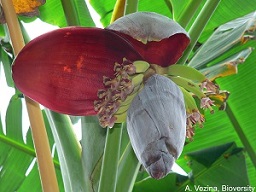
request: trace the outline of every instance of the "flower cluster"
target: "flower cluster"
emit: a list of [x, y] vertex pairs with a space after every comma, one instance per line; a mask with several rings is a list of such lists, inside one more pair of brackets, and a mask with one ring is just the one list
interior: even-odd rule
[[108, 126], [111, 127], [113, 126], [116, 120], [116, 119], [113, 115], [116, 113], [119, 108], [121, 104], [133, 90], [134, 89], [134, 85], [132, 83], [130, 76], [131, 75], [135, 74], [136, 70], [136, 69], [132, 62], [124, 58], [122, 63], [115, 63], [114, 66], [114, 73], [115, 77], [113, 78], [108, 77], [104, 76], [103, 78], [103, 82], [105, 89], [98, 90], [98, 94], [97, 95], [99, 99], [99, 100], [94, 101], [94, 108], [97, 113], [101, 126], [104, 127]]
[[[206, 95], [210, 93], [217, 94], [219, 93], [219, 86], [215, 84], [207, 79], [201, 83], [200, 86], [202, 92], [204, 96], [200, 98], [200, 108], [204, 110], [208, 108], [213, 115], [214, 111], [212, 107], [213, 106], [215, 105], [213, 100], [206, 96]], [[197, 107], [196, 107], [191, 110], [188, 112], [187, 110], [187, 131], [186, 129], [187, 134], [187, 138], [188, 138], [191, 140], [194, 135], [194, 130], [196, 125], [198, 125], [201, 129], [203, 126], [203, 122], [205, 121], [204, 116], [205, 115], [201, 114]]]
[[203, 115], [199, 112], [200, 111], [196, 109], [191, 112], [193, 113], [187, 113], [187, 120], [186, 124], [187, 124], [186, 130], [186, 134], [187, 138], [192, 139], [192, 137], [193, 137], [195, 133], [194, 132], [195, 125], [198, 124], [202, 129], [203, 125], [204, 119]]

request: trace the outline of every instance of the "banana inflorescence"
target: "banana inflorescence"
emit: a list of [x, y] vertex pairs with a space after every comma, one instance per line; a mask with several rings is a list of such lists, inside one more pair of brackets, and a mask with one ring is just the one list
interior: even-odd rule
[[143, 87], [143, 77], [144, 77], [143, 73], [150, 67], [149, 63], [142, 61], [136, 61], [132, 62], [124, 58], [122, 63], [115, 63], [114, 68], [115, 78], [103, 77], [103, 82], [105, 89], [98, 91], [98, 97], [99, 99], [94, 102], [95, 109], [98, 113], [99, 120], [102, 127], [112, 127], [115, 123], [124, 122], [126, 119], [126, 113], [133, 99], [136, 95]]
[[[114, 123], [118, 123], [126, 121], [127, 113], [131, 103], [135, 97], [144, 87], [145, 82], [153, 75], [158, 73], [169, 78], [173, 82], [180, 87], [183, 94], [186, 108], [187, 120], [187, 137], [191, 140], [194, 134], [194, 129], [196, 125], [203, 126], [204, 119], [204, 115], [200, 113], [199, 108], [205, 109], [209, 109], [212, 114], [214, 111], [212, 107], [217, 100], [219, 106], [225, 106], [226, 99], [219, 94], [219, 87], [210, 81], [199, 71], [189, 66], [177, 64], [164, 68], [161, 67], [154, 64], [150, 64], [145, 61], [136, 61], [132, 62], [124, 58], [121, 64], [115, 62], [114, 68], [115, 74], [115, 78], [104, 77], [103, 82], [106, 89], [98, 91], [99, 100], [95, 101], [95, 110], [98, 111], [98, 115], [100, 122], [103, 127], [112, 127]], [[195, 97], [200, 100], [200, 105], [199, 107], [195, 101]]]
[[[99, 100], [95, 101], [95, 109], [98, 113], [100, 122], [103, 127], [112, 127], [115, 122], [122, 122], [127, 121], [127, 129], [133, 149], [139, 161], [153, 178], [159, 179], [164, 177], [171, 171], [174, 161], [178, 158], [182, 151], [186, 137], [191, 140], [194, 134], [194, 130], [196, 126], [203, 127], [204, 115], [203, 110], [208, 108], [212, 114], [213, 112], [212, 106], [216, 104], [220, 108], [224, 108], [228, 93], [219, 91], [219, 87], [206, 78], [202, 73], [195, 69], [186, 65], [174, 64], [176, 65], [168, 65], [168, 62], [160, 64], [158, 60], [152, 59], [145, 56], [145, 61], [134, 61], [132, 62], [124, 58], [123, 63], [116, 63], [114, 67], [115, 77], [111, 79], [107, 77], [102, 81], [106, 89], [100, 90], [98, 94]], [[149, 40], [147, 34], [142, 36], [135, 30], [136, 39], [144, 43]], [[117, 31], [122, 31], [127, 35], [135, 29], [125, 27]], [[128, 18], [127, 22], [130, 23], [134, 19]], [[113, 30], [116, 26], [107, 28]], [[152, 26], [149, 31], [152, 33]], [[146, 61], [151, 61], [150, 65]]]
[[[204, 119], [204, 115], [200, 113], [199, 107], [203, 109], [209, 109], [212, 114], [214, 111], [212, 107], [215, 102], [210, 99], [209, 95], [219, 95], [219, 87], [207, 79], [202, 73], [195, 69], [189, 66], [176, 64], [169, 67], [168, 68], [167, 76], [174, 82], [179, 86], [184, 96], [185, 103], [187, 115], [187, 137], [191, 140], [194, 134], [194, 129], [197, 124], [201, 128], [203, 125]], [[198, 107], [195, 101], [196, 96], [200, 101], [200, 106]], [[224, 99], [221, 101], [225, 102]]]
[[[124, 58], [121, 64], [115, 63], [114, 68], [115, 74], [115, 78], [103, 77], [103, 83], [106, 89], [98, 91], [99, 100], [95, 101], [95, 110], [98, 111], [98, 115], [100, 122], [103, 127], [111, 127], [116, 123], [127, 121], [127, 129], [133, 148], [138, 159], [153, 178], [159, 179], [165, 176], [171, 171], [174, 161], [178, 158], [182, 151], [186, 137], [191, 140], [194, 134], [194, 130], [196, 126], [203, 127], [204, 116], [198, 108], [207, 109], [213, 112], [214, 101], [218, 101], [218, 105], [222, 106], [222, 101], [225, 101], [225, 94], [219, 95], [219, 87], [212, 83], [201, 73], [195, 69], [184, 65], [175, 65], [165, 68], [142, 61], [136, 61], [132, 62]], [[199, 107], [195, 98], [201, 101]], [[213, 98], [213, 102], [210, 98]]]
[[114, 115], [115, 118], [117, 123], [126, 121], [127, 112], [130, 106], [130, 104], [134, 98], [143, 87], [144, 86], [142, 82], [143, 82], [143, 77], [144, 77], [143, 73], [150, 67], [149, 63], [148, 63], [144, 61], [136, 61], [132, 63], [135, 67], [135, 72], [134, 76], [130, 76], [133, 86], [133, 90], [122, 103], [120, 106], [120, 107]]

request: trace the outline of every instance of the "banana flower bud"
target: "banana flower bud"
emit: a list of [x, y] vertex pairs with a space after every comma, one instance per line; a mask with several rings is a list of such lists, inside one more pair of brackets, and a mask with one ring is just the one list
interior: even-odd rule
[[171, 171], [173, 163], [181, 154], [184, 144], [186, 136], [186, 113], [183, 95], [179, 87], [168, 78], [157, 74], [150, 77], [145, 84], [145, 86], [142, 90], [133, 100], [128, 111], [127, 118], [127, 128], [131, 143], [137, 157], [140, 162], [145, 168], [147, 171], [153, 178], [160, 179], [165, 176]]

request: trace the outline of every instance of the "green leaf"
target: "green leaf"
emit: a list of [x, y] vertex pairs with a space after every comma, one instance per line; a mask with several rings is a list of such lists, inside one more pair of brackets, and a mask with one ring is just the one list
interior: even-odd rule
[[249, 185], [249, 182], [246, 168], [245, 157], [242, 149], [237, 147], [235, 143], [229, 143], [202, 150], [186, 154], [190, 159], [189, 163], [191, 167], [192, 171], [192, 176], [193, 180], [196, 185], [211, 186], [215, 186], [220, 190], [223, 184], [230, 186], [236, 186], [240, 187]]
[[[36, 161], [35, 160], [35, 164], [34, 161], [33, 161], [31, 165], [32, 165], [32, 169], [30, 171], [26, 176], [26, 178], [19, 187], [20, 188], [16, 191], [19, 192], [24, 192], [31, 191], [40, 192], [42, 191], [41, 182], [38, 169], [38, 165]], [[65, 192], [62, 180], [61, 170], [55, 166], [56, 169], [55, 169], [57, 177], [59, 188], [60, 192]], [[32, 164], [34, 163], [34, 165]]]
[[0, 138], [0, 167], [3, 167], [0, 171], [0, 185], [2, 191], [16, 191], [22, 183], [26, 178], [25, 174], [32, 161], [35, 157], [30, 154], [33, 153], [33, 149], [32, 149], [24, 143], [22, 133], [22, 128], [21, 130], [22, 124], [21, 117], [22, 111], [21, 100], [15, 94], [11, 99], [7, 110], [6, 119], [6, 136], [1, 129]]
[[22, 192], [22, 191], [26, 192], [25, 191], [30, 189], [31, 191], [31, 183], [33, 183], [33, 190], [39, 192], [43, 191], [42, 190], [40, 178], [38, 170], [37, 163], [35, 163], [33, 167], [24, 181], [20, 186], [18, 192]]
[[[256, 0], [242, 0], [244, 1], [236, 0], [224, 0], [226, 1], [221, 1], [219, 6], [213, 15], [210, 21], [206, 27], [203, 36], [202, 40], [205, 40], [213, 31], [216, 27], [229, 21], [245, 15], [255, 10]], [[155, 1], [154, 3], [150, 3], [146, 0], [139, 0], [139, 11], [150, 11], [165, 15], [172, 18], [172, 11], [175, 12], [174, 18], [177, 19], [184, 10], [185, 6], [187, 6], [189, 1], [185, 0], [167, 0]], [[106, 26], [109, 25], [112, 13], [116, 0], [110, 0], [106, 1], [102, 0], [90, 0], [90, 3], [101, 17], [101, 21], [105, 27]], [[192, 19], [192, 23], [193, 22], [196, 16]], [[169, 4], [173, 2], [173, 5]], [[202, 4], [200, 8], [204, 5]], [[207, 1], [203, 1], [204, 3]]]
[[[206, 113], [206, 118], [207, 120], [203, 129], [198, 129], [196, 130], [196, 134], [194, 138], [194, 141], [186, 145], [184, 149], [183, 154], [177, 161], [180, 166], [188, 172], [192, 169], [187, 168], [187, 162], [185, 154], [192, 151], [197, 150], [203, 149], [205, 147], [209, 147], [214, 145], [218, 145], [231, 141], [235, 141], [241, 146], [242, 146], [241, 142], [238, 137], [235, 131], [234, 130], [232, 123], [230, 121], [228, 116], [225, 111], [219, 111], [212, 115], [208, 113]], [[246, 158], [246, 162], [248, 167], [247, 169], [250, 180], [250, 185], [254, 185], [255, 180], [253, 175], [255, 175], [255, 169], [251, 162], [249, 157], [247, 155]], [[249, 129], [245, 133], [248, 138], [248, 133], [252, 135], [254, 131], [252, 127], [247, 127]], [[256, 146], [254, 141], [249, 140], [252, 146]], [[235, 175], [229, 177], [236, 177]]]
[[98, 118], [95, 116], [89, 116], [87, 117], [83, 117], [81, 118], [82, 128], [82, 138], [81, 142], [82, 148], [82, 158], [83, 170], [85, 178], [84, 178], [86, 186], [86, 190], [87, 192], [91, 192], [98, 191], [98, 183], [99, 185], [101, 167], [103, 154], [104, 150], [106, 134], [106, 129], [103, 129], [99, 124]]
[[0, 37], [4, 37], [5, 36], [5, 32], [3, 27], [4, 26], [0, 25]]
[[109, 25], [111, 18], [113, 10], [115, 4], [115, 0], [111, 0], [107, 1], [101, 0], [95, 1], [97, 0], [90, 0], [89, 2], [100, 16], [101, 17], [101, 21], [103, 25], [104, 26], [105, 26]]
[[87, 6], [84, 0], [75, 0], [77, 1], [71, 0], [61, 0], [63, 8], [67, 23], [68, 26], [75, 26], [73, 25], [80, 26], [85, 26], [90, 27], [95, 26], [95, 25], [91, 17]]
[[[227, 90], [231, 93], [228, 100], [229, 110], [225, 112], [217, 112], [223, 115], [219, 116], [217, 113], [212, 116], [206, 116], [206, 122], [205, 127], [209, 131], [197, 130], [196, 132], [195, 142], [192, 143], [185, 147], [185, 152], [187, 146], [189, 150], [191, 145], [196, 148], [201, 148], [201, 145], [208, 146], [211, 142], [215, 142], [216, 144], [220, 143], [220, 138], [224, 141], [229, 141], [231, 135], [234, 142], [235, 141], [246, 149], [249, 155], [246, 159], [247, 163], [249, 177], [252, 184], [256, 184], [255, 173], [255, 166], [256, 158], [255, 153], [251, 149], [256, 147], [254, 132], [252, 124], [254, 124], [253, 117], [255, 114], [253, 110], [255, 106], [255, 97], [251, 97], [251, 94], [241, 94], [247, 92], [252, 93], [256, 91], [252, 78], [255, 74], [256, 70], [256, 66], [254, 65], [254, 61], [256, 58], [256, 53], [247, 47], [256, 47], [256, 41], [249, 41], [244, 44], [239, 43], [245, 32], [249, 28], [253, 25], [255, 15], [255, 11], [253, 13], [223, 25], [215, 32], [196, 54], [189, 64], [193, 66], [202, 68], [201, 71], [208, 73], [210, 77], [218, 76], [223, 72], [223, 68], [221, 68], [221, 64], [213, 64], [220, 61], [224, 62], [230, 60], [235, 64], [240, 62], [247, 58], [244, 64], [239, 67], [239, 73], [235, 76], [231, 76], [219, 79], [217, 81], [221, 89]], [[237, 137], [234, 133], [233, 129], [241, 131], [237, 133], [239, 137]], [[229, 39], [229, 34], [233, 34], [234, 39]], [[196, 142], [196, 138], [200, 140], [200, 144]], [[205, 66], [210, 64], [210, 67], [205, 68]], [[203, 138], [209, 138], [208, 142]], [[209, 58], [215, 59], [211, 61]], [[215, 132], [217, 128], [219, 132]], [[224, 67], [224, 73], [225, 71], [225, 65]], [[213, 69], [215, 71], [209, 71]], [[218, 138], [217, 142], [216, 142], [216, 138]], [[233, 123], [235, 121], [238, 123]]]
[[[0, 181], [1, 191], [17, 191], [21, 192], [32, 191], [41, 191], [41, 184], [37, 164], [33, 165], [35, 158], [35, 152], [32, 140], [30, 128], [26, 134], [26, 143], [24, 142], [22, 132], [22, 110], [21, 99], [17, 95], [13, 95], [11, 99], [7, 110], [6, 119], [6, 133], [5, 135], [2, 128], [2, 124], [0, 121], [0, 167], [3, 167], [0, 171]], [[60, 191], [63, 191], [63, 185], [58, 162], [54, 160], [58, 179]], [[52, 140], [52, 136], [49, 133], [49, 127], [46, 126], [50, 140]], [[33, 166], [30, 172], [28, 170], [32, 164]], [[53, 147], [53, 143], [51, 143], [51, 147]]]
[[242, 44], [241, 43], [242, 39], [244, 36], [247, 30], [251, 28], [255, 20], [256, 16], [256, 11], [245, 16], [240, 18], [233, 21], [231, 21], [219, 27], [203, 45], [191, 60], [188, 65], [195, 68], [199, 69], [203, 68], [219, 56], [222, 55], [236, 45]]
[[223, 77], [235, 74], [239, 73], [238, 72], [238, 65], [244, 62], [251, 53], [254, 50], [250, 47], [228, 58], [221, 62], [209, 67], [204, 68], [200, 70], [208, 79], [212, 81], [216, 79], [216, 78]]
[[183, 13], [186, 7], [189, 6], [190, 2], [186, 0], [168, 0], [171, 2], [173, 15], [173, 19], [177, 21]]
[[149, 177], [145, 179], [138, 182], [134, 185], [133, 192], [143, 192], [141, 191], [150, 192], [165, 192], [176, 191], [176, 183], [179, 179], [178, 178], [183, 176], [181, 176], [175, 173], [170, 173], [169, 175], [162, 179], [158, 180], [153, 179]]
[[17, 95], [13, 95], [11, 99], [7, 109], [6, 116], [6, 121], [5, 119], [6, 125], [6, 134], [10, 137], [18, 142], [23, 142], [22, 129], [22, 116], [19, 114], [22, 114], [22, 105], [21, 100]]
[[[233, 148], [234, 143], [229, 143], [222, 145], [205, 149], [198, 151], [191, 152], [186, 154], [191, 160], [195, 160], [197, 163], [201, 164], [205, 167], [209, 167], [219, 158], [223, 155], [227, 156], [227, 159], [229, 155], [230, 157], [229, 150], [227, 153], [227, 150], [231, 147]], [[193, 162], [189, 162], [190, 165], [191, 163], [191, 167], [195, 167], [193, 169], [193, 171], [200, 171], [200, 169], [196, 170], [197, 166], [194, 166]]]
[[62, 6], [61, 1], [59, 0], [50, 0], [52, 1], [47, 1], [44, 5], [39, 7], [40, 14], [39, 18], [43, 21], [50, 24], [61, 27], [63, 27], [67, 26], [66, 20]]
[[[32, 191], [40, 192], [42, 191], [41, 182], [38, 169], [38, 165], [35, 159], [34, 160], [30, 166], [32, 166], [32, 168], [28, 173], [26, 176], [26, 178], [19, 187], [18, 192], [26, 192], [31, 190]], [[55, 165], [55, 169], [58, 181], [60, 192], [64, 192], [64, 188], [62, 180], [61, 170], [60, 170], [58, 166], [57, 169]], [[35, 164], [34, 162], [35, 160]]]
[[[99, 15], [100, 15], [103, 26], [108, 26], [110, 23], [111, 18], [113, 10], [116, 0], [110, 0], [106, 1], [102, 0], [90, 0], [90, 3]], [[166, 5], [170, 5], [169, 4], [168, 0], [164, 1], [156, 1], [153, 3], [147, 3], [149, 2], [145, 0], [141, 0], [140, 2], [139, 0], [139, 11], [150, 11], [158, 13], [171, 17], [171, 13], [169, 9], [168, 9]]]
[[49, 120], [56, 145], [60, 163], [65, 189], [65, 191], [85, 191], [85, 184], [83, 179], [83, 175], [81, 157], [81, 147], [78, 141], [74, 132], [70, 118], [66, 115], [62, 115], [46, 109], [46, 113]]
[[[68, 25], [66, 19], [70, 22], [71, 16], [73, 17], [74, 15], [68, 15], [75, 13], [76, 20], [76, 24], [75, 25], [86, 26], [95, 26], [95, 25], [91, 17], [86, 4], [84, 0], [77, 0], [73, 1], [67, 0], [63, 0], [63, 2], [60, 0], [50, 0], [52, 1], [48, 1], [42, 6], [40, 6], [39, 11], [40, 9], [40, 14], [39, 18], [43, 21], [53, 25], [59, 26], [60, 27], [64, 27]], [[65, 11], [69, 14], [65, 14], [64, 12]], [[75, 11], [70, 11], [72, 9]], [[63, 6], [65, 6], [64, 8], [63, 10]], [[74, 25], [74, 23], [70, 24]]]
[[[2, 124], [2, 119], [0, 118], [0, 134], [3, 135], [3, 124]], [[1, 113], [0, 113], [0, 117], [1, 117]], [[0, 111], [1, 112], [1, 111]]]
[[237, 18], [244, 16], [256, 10], [255, 9], [256, 0], [224, 0], [226, 1], [221, 1], [218, 7], [212, 17], [210, 21], [207, 25], [204, 32], [200, 38], [200, 42], [206, 40], [213, 31], [219, 26]]
[[166, 177], [160, 180], [156, 180], [149, 177], [143, 180], [137, 182], [134, 187], [133, 192], [145, 191], [150, 192], [166, 192], [173, 191], [177, 192], [188, 191], [198, 191], [197, 187], [204, 186], [209, 186], [217, 188], [217, 190], [222, 191], [221, 189], [222, 185], [230, 186], [247, 187], [249, 184], [246, 168], [245, 157], [242, 149], [237, 147], [235, 143], [229, 143], [204, 149], [188, 153], [186, 157], [190, 159], [188, 163], [193, 171], [187, 176], [183, 176], [176, 173], [171, 173]]
[[8, 86], [10, 87], [14, 87], [14, 83], [11, 75], [11, 68], [12, 60], [8, 54], [4, 51], [2, 47], [1, 46], [0, 59], [1, 63], [2, 61], [4, 71], [5, 73], [6, 81]]
[[[25, 178], [25, 173], [32, 160], [32, 157], [18, 150], [13, 148], [9, 148], [8, 151], [0, 149], [1, 153], [2, 156], [3, 154], [2, 160], [3, 160], [1, 164], [2, 169], [1, 170], [0, 182], [1, 190], [6, 191], [13, 191], [17, 190], [19, 186]], [[2, 144], [1, 148], [5, 147], [6, 146]]]

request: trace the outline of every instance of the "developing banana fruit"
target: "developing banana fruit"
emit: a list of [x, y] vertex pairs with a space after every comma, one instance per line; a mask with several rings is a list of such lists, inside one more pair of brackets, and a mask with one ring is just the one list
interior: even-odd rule
[[144, 75], [142, 74], [151, 66], [145, 61], [136, 61], [132, 63], [135, 67], [135, 75], [131, 76], [131, 80], [134, 87], [133, 90], [126, 98], [122, 103], [120, 107], [114, 115], [114, 116], [116, 119], [116, 123], [122, 122], [126, 121], [127, 111], [129, 107], [131, 102], [133, 99], [142, 88], [143, 86], [142, 84]]
[[186, 111], [187, 113], [191, 113], [195, 110], [198, 111], [198, 108], [194, 99], [192, 95], [190, 94], [192, 93], [190, 93], [182, 87], [179, 87], [181, 90], [183, 94], [185, 102]]
[[167, 72], [169, 76], [179, 76], [184, 78], [189, 79], [196, 82], [202, 82], [207, 79], [206, 78], [203, 74], [194, 68], [188, 66], [186, 65], [176, 64], [168, 67], [168, 72]]
[[152, 177], [156, 179], [160, 179], [167, 175], [171, 170], [174, 162], [180, 155], [184, 145], [186, 134], [186, 110], [183, 95], [179, 87], [168, 78], [157, 74], [155, 74], [147, 80], [144, 87], [140, 92], [133, 100], [128, 110], [127, 117], [127, 128], [131, 143], [138, 159]]
[[136, 69], [136, 73], [144, 73], [150, 66], [151, 65], [147, 62], [142, 60], [137, 60], [139, 61], [134, 61], [133, 64], [134, 65]]
[[201, 90], [201, 89], [198, 84], [197, 84], [189, 79], [184, 78], [182, 77], [178, 77], [180, 76], [174, 77], [170, 76], [170, 78], [173, 82], [189, 91], [193, 93], [199, 98], [201, 99], [201, 98], [205, 97], [205, 95]]

